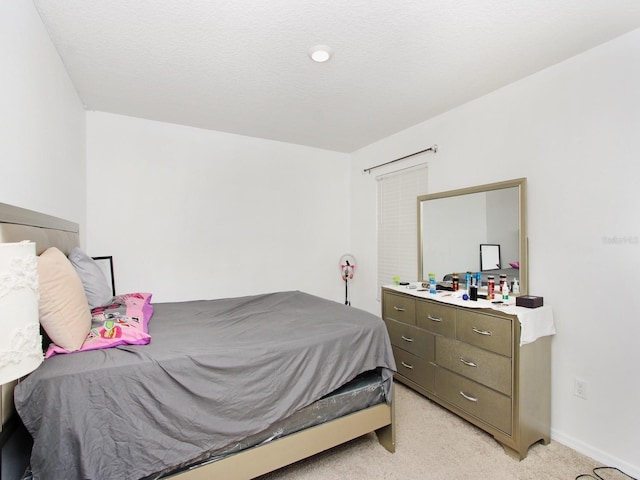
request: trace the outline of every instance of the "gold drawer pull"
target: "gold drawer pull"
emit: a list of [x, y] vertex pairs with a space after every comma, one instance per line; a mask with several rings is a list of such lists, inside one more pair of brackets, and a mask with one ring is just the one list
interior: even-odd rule
[[406, 362], [401, 362], [401, 364], [405, 367], [409, 369], [413, 369], [413, 366], [405, 363]]
[[400, 308], [400, 307], [395, 306], [393, 307], [395, 311], [402, 312], [406, 311], [405, 310], [404, 308]]
[[479, 366], [477, 364], [473, 362], [467, 361], [462, 357], [460, 357], [459, 361], [466, 365], [471, 367], [475, 367]]
[[427, 318], [432, 321], [437, 322], [442, 322], [442, 318], [438, 317], [432, 317], [431, 315], [427, 315]]
[[474, 327], [472, 328], [473, 332], [477, 333], [481, 335], [491, 336], [493, 332], [489, 331], [477, 329], [478, 328]]
[[403, 334], [401, 337], [404, 341], [409, 342], [413, 342], [414, 340], [413, 338], [405, 337]]
[[466, 394], [463, 391], [459, 391], [460, 395], [464, 397], [466, 399], [472, 402], [476, 402], [478, 401], [477, 398], [471, 396]]

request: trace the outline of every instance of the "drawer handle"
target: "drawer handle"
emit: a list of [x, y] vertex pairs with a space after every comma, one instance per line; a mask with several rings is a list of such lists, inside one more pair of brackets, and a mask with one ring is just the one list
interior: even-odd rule
[[476, 398], [466, 394], [462, 391], [459, 391], [460, 395], [464, 397], [466, 399], [472, 402], [476, 402], [479, 400]]
[[404, 308], [400, 308], [400, 307], [395, 306], [393, 307], [395, 311], [402, 312], [406, 311], [405, 310]]
[[432, 321], [437, 322], [442, 322], [442, 318], [438, 317], [432, 317], [431, 315], [427, 315], [427, 318]]
[[476, 367], [478, 366], [477, 364], [473, 362], [467, 361], [462, 357], [459, 358], [460, 362], [468, 366], [472, 367]]
[[406, 363], [402, 361], [401, 364], [405, 367], [409, 369], [413, 369], [413, 366]]
[[478, 328], [474, 327], [472, 328], [473, 332], [477, 333], [481, 335], [491, 336], [493, 332], [489, 331], [477, 329]]
[[407, 337], [403, 335], [401, 337], [404, 341], [408, 342], [412, 342], [415, 340], [412, 338]]

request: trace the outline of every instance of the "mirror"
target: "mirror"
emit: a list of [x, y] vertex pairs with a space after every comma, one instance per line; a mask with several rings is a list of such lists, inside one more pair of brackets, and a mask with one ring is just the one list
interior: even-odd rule
[[480, 244], [480, 270], [483, 271], [494, 270], [498, 270], [502, 268], [501, 264], [500, 245], [498, 244]]
[[518, 278], [521, 294], [526, 294], [528, 287], [525, 204], [526, 194], [526, 178], [512, 180], [456, 190], [418, 196], [418, 244], [419, 248], [418, 277], [420, 281], [428, 281], [428, 273], [435, 273], [438, 281], [450, 281], [452, 273], [458, 273], [463, 284], [465, 271], [482, 272], [482, 282], [486, 283], [487, 275], [495, 275], [496, 283], [500, 274], [506, 274], [509, 283]]

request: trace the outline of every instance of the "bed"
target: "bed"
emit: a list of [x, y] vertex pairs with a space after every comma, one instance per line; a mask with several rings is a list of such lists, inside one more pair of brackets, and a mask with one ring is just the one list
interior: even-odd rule
[[[15, 407], [34, 440], [31, 463], [34, 479], [91, 478], [96, 480], [173, 478], [183, 480], [253, 478], [375, 430], [382, 445], [393, 453], [395, 446], [393, 390], [392, 377], [395, 366], [386, 329], [380, 317], [299, 291], [270, 293], [238, 298], [155, 304], [148, 331], [152, 341], [145, 345], [121, 345], [113, 348], [54, 355], [15, 387]], [[0, 204], [0, 242], [12, 242], [28, 239], [36, 242], [38, 254], [53, 246], [68, 254], [79, 242], [76, 224], [27, 210]]]

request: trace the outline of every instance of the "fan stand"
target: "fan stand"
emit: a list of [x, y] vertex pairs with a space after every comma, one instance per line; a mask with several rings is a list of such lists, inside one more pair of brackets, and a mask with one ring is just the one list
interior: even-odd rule
[[344, 282], [345, 280], [345, 305], [351, 306], [351, 303], [349, 297], [348, 282], [349, 284], [348, 277], [349, 276], [346, 276]]
[[352, 255], [343, 255], [340, 260], [340, 266], [341, 274], [342, 278], [345, 283], [345, 305], [351, 306], [349, 295], [349, 280], [353, 279], [355, 266], [355, 260]]

